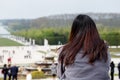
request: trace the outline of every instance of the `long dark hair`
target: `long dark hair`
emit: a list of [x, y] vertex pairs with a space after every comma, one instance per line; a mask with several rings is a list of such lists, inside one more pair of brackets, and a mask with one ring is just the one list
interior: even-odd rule
[[93, 20], [88, 16], [86, 15], [81, 15], [83, 14], [79, 15], [74, 19], [71, 29], [71, 31], [68, 43], [64, 46], [59, 56], [59, 59], [57, 59], [61, 62], [63, 59], [63, 62], [66, 66], [71, 64], [74, 63], [75, 57], [80, 50], [83, 50], [83, 55], [82, 57], [88, 56], [88, 63], [92, 64], [97, 60], [104, 60], [106, 62], [108, 58], [107, 57], [107, 48], [106, 44], [100, 37], [95, 24]]

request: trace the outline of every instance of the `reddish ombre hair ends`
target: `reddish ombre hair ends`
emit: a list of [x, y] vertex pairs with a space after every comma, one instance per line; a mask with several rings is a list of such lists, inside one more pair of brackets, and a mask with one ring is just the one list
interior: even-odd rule
[[68, 43], [64, 46], [59, 56], [59, 59], [58, 59], [60, 63], [63, 59], [63, 62], [66, 66], [71, 64], [74, 63], [75, 57], [80, 50], [84, 51], [83, 52], [83, 56], [82, 57], [88, 56], [88, 63], [92, 64], [97, 60], [102, 60], [107, 61], [108, 57], [107, 59], [108, 55], [107, 57], [107, 46], [105, 42], [104, 44], [104, 42], [100, 37], [98, 31], [94, 22], [89, 16], [85, 15], [81, 15], [83, 14], [79, 15], [74, 19], [71, 29], [71, 31]]

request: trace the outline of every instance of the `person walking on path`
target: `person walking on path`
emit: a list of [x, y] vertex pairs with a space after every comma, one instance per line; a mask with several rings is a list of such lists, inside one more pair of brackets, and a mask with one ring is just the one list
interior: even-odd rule
[[8, 67], [8, 80], [11, 80], [11, 64], [9, 64]]
[[8, 69], [6, 64], [4, 64], [2, 71], [2, 72], [4, 75], [4, 80], [7, 80]]
[[71, 30], [70, 35], [69, 42], [62, 47], [58, 49], [59, 56], [58, 58], [57, 75], [60, 80], [95, 80], [110, 80], [109, 74], [110, 60], [110, 55], [108, 51], [108, 46], [106, 42], [100, 38], [100, 36], [97, 30], [96, 25], [94, 22], [88, 15], [80, 14], [74, 19]]
[[112, 61], [110, 65], [111, 69], [111, 74], [110, 72], [111, 78], [111, 80], [114, 80], [114, 71], [115, 65], [113, 61]]
[[120, 61], [118, 64], [118, 74], [120, 80]]
[[15, 64], [14, 66], [13, 66], [10, 68], [12, 77], [12, 80], [15, 80], [13, 79], [17, 80], [18, 68]]
[[11, 62], [11, 58], [10, 56], [7, 60], [9, 65], [10, 64], [13, 62]]

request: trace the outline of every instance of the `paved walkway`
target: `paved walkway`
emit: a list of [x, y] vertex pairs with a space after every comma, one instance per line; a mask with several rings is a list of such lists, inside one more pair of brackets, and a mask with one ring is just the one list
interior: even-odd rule
[[59, 80], [57, 79], [48, 78], [46, 79], [32, 79], [35, 80]]
[[120, 80], [120, 79], [118, 79], [118, 76], [115, 76], [114, 80], [119, 80]]
[[[48, 78], [46, 79], [32, 79], [35, 80], [59, 80], [57, 79]], [[120, 79], [118, 79], [118, 76], [116, 76], [115, 75], [114, 80], [119, 80], [120, 80]]]
[[[48, 78], [46, 79], [31, 79], [34, 80], [60, 80], [56, 78], [57, 79]], [[115, 75], [114, 80], [119, 80], [120, 80], [120, 79], [118, 79], [118, 76], [116, 76]], [[26, 80], [24, 79], [18, 79], [21, 80]]]

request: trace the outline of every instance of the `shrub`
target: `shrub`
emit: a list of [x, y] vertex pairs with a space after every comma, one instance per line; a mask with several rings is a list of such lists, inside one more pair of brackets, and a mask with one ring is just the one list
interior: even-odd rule
[[40, 71], [33, 71], [32, 74], [32, 78], [34, 79], [45, 78], [45, 76], [44, 72]]

